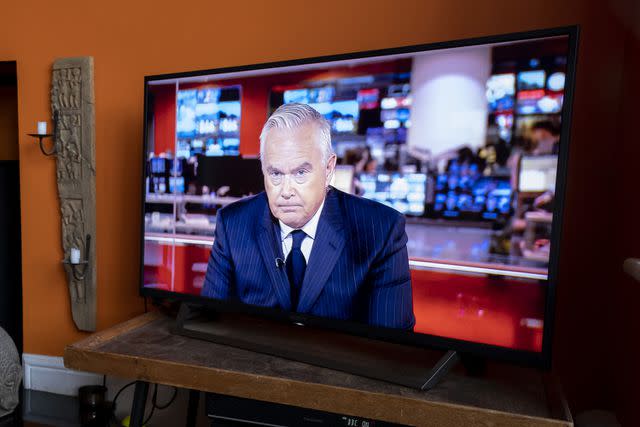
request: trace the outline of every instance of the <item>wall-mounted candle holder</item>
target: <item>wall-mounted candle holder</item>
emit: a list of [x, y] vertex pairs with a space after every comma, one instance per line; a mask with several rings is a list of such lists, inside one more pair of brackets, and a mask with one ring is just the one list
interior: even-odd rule
[[[45, 156], [51, 156], [57, 154], [57, 137], [58, 121], [59, 115], [57, 110], [54, 110], [53, 119], [53, 125], [54, 129], [52, 134], [47, 133], [46, 122], [38, 122], [37, 129], [38, 133], [31, 133], [27, 135], [37, 138], [39, 145], [40, 149]], [[45, 149], [43, 141], [49, 137], [53, 137], [53, 144], [50, 150]]]
[[[41, 149], [46, 156], [55, 154], [56, 166], [55, 177], [60, 201], [61, 241], [65, 259], [63, 263], [70, 300], [71, 315], [78, 330], [92, 332], [96, 330], [97, 284], [96, 246], [95, 125], [95, 106], [93, 68], [93, 59], [89, 57], [59, 58], [53, 63], [50, 95], [53, 126], [53, 148], [47, 140], [42, 143]], [[38, 129], [38, 134], [47, 134], [46, 129]]]
[[86, 274], [89, 264], [90, 260], [91, 236], [87, 233], [85, 243], [85, 259], [83, 260], [80, 259], [80, 250], [77, 248], [70, 248], [70, 254], [69, 259], [63, 261], [63, 264], [69, 265], [71, 268], [73, 276], [76, 280], [83, 280]]

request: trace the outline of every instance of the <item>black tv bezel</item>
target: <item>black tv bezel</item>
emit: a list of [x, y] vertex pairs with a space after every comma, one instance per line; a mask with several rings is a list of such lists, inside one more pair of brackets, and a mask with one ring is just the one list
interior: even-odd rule
[[[397, 343], [443, 350], [452, 350], [498, 360], [546, 369], [551, 367], [552, 336], [555, 322], [556, 291], [559, 269], [560, 244], [568, 168], [569, 142], [575, 80], [579, 30], [577, 25], [552, 28], [399, 47], [281, 61], [194, 71], [144, 76], [143, 146], [141, 190], [139, 296], [196, 304], [224, 312], [235, 312], [328, 329], [355, 335]], [[488, 344], [432, 335], [371, 326], [364, 324], [283, 311], [277, 309], [247, 305], [242, 303], [220, 300], [144, 287], [144, 227], [146, 192], [147, 123], [148, 107], [148, 88], [151, 81], [266, 69], [373, 57], [396, 54], [413, 53], [479, 45], [521, 41], [567, 35], [568, 43], [565, 88], [561, 122], [556, 193], [559, 203], [555, 203], [551, 237], [551, 247], [545, 304], [542, 348], [540, 352], [509, 348]]]

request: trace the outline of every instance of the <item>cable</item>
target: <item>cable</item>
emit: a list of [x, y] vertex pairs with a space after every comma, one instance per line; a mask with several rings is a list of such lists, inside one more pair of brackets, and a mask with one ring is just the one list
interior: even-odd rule
[[103, 387], [106, 387], [106, 375], [107, 374], [103, 375]]
[[178, 387], [173, 387], [173, 394], [170, 400], [164, 405], [159, 405], [157, 404], [157, 400], [153, 399], [152, 398], [152, 403], [157, 409], [162, 410], [163, 410], [169, 407], [175, 400], [177, 396], [178, 392]]
[[120, 394], [127, 388], [136, 383], [136, 381], [132, 381], [119, 389], [119, 390], [116, 394], [113, 400], [113, 407], [115, 413], [116, 402]]
[[117, 393], [116, 393], [112, 402], [111, 411], [111, 413], [109, 419], [109, 423], [115, 423], [115, 425], [120, 425], [119, 421], [117, 420], [115, 415], [116, 407], [116, 403], [118, 398], [123, 391], [127, 388], [136, 383], [136, 381], [133, 381], [129, 383], [120, 388]]
[[156, 383], [154, 386], [154, 391], [152, 395], [151, 404], [152, 404], [152, 408], [150, 413], [142, 425], [146, 425], [152, 418], [154, 414], [156, 409], [163, 410], [167, 408], [174, 402], [176, 398], [178, 393], [178, 388], [173, 386], [173, 393], [171, 399], [167, 403], [163, 405], [159, 405], [157, 401], [158, 397], [158, 386]]
[[[178, 387], [173, 387], [173, 392], [172, 396], [167, 403], [162, 405], [158, 404], [158, 384], [154, 384], [154, 389], [151, 400], [152, 407], [149, 414], [143, 423], [144, 426], [149, 422], [154, 414], [156, 409], [161, 410], [168, 408], [175, 400], [177, 396], [178, 392]], [[133, 381], [120, 388], [114, 397], [112, 404], [112, 408], [111, 419], [117, 423], [117, 421], [115, 417], [116, 405], [117, 400], [121, 393], [127, 388], [135, 384], [138, 381]]]

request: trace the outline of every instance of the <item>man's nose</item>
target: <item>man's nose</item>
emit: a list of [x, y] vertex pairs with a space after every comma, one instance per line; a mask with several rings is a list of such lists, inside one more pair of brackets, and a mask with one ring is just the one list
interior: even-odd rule
[[287, 199], [291, 198], [294, 194], [293, 188], [290, 175], [289, 176], [288, 174], [284, 176], [283, 181], [283, 185], [281, 195], [286, 199]]

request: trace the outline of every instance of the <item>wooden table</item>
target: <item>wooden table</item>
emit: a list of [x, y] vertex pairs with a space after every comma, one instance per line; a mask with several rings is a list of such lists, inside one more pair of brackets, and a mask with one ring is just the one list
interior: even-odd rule
[[483, 377], [470, 377], [454, 371], [433, 389], [425, 392], [263, 354], [175, 335], [169, 333], [169, 325], [173, 320], [160, 313], [148, 313], [89, 337], [65, 348], [64, 365], [69, 368], [138, 380], [132, 411], [132, 427], [142, 417], [149, 383], [169, 385], [193, 390], [217, 393], [408, 425], [423, 426], [573, 426], [565, 401], [559, 393], [550, 393], [540, 373], [534, 370], [502, 365], [491, 365]]

